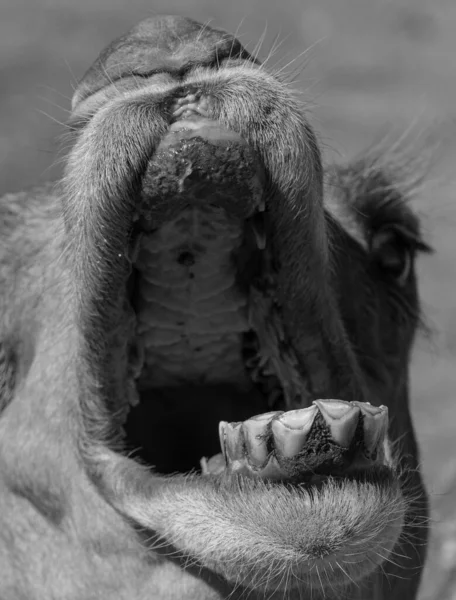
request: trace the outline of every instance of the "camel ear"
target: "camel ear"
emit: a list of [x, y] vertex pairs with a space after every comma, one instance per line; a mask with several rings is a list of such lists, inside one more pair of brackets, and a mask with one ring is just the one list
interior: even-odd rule
[[182, 78], [188, 70], [196, 66], [212, 66], [216, 68], [226, 58], [239, 58], [258, 63], [245, 49], [235, 37], [224, 31], [197, 22], [188, 18], [173, 16], [158, 16], [142, 21], [124, 35], [115, 40], [101, 52], [94, 64], [87, 71], [80, 82], [72, 99], [73, 112], [81, 101], [105, 87], [115, 84], [119, 79], [132, 76], [146, 78], [158, 72], [168, 72]]

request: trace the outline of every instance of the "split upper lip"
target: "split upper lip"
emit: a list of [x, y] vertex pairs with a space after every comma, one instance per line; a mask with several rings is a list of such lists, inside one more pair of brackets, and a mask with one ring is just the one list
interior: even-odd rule
[[197, 114], [205, 118], [209, 118], [208, 107], [209, 109], [209, 102], [207, 98], [203, 98], [198, 94], [189, 94], [187, 96], [175, 99], [171, 107], [171, 122], [173, 123], [178, 120]]

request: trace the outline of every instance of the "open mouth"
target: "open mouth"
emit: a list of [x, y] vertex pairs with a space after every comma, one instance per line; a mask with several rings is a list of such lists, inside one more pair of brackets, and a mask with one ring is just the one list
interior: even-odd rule
[[271, 480], [316, 481], [328, 475], [343, 476], [383, 465], [388, 416], [386, 407], [374, 407], [368, 403], [339, 400], [317, 400], [312, 396], [311, 375], [305, 377], [289, 338], [277, 298], [276, 264], [270, 242], [271, 221], [268, 212], [268, 177], [254, 150], [240, 135], [207, 117], [207, 99], [190, 94], [176, 100], [171, 112], [171, 124], [146, 171], [140, 207], [135, 222], [133, 266], [128, 285], [130, 312], [136, 328], [127, 350], [128, 372], [133, 380], [128, 409], [120, 411], [128, 450], [161, 473], [185, 472], [200, 468], [204, 474], [234, 473]]
[[[86, 439], [94, 441], [83, 450], [88, 472], [103, 496], [127, 519], [191, 560], [233, 584], [259, 589], [348, 587], [373, 574], [400, 542], [409, 504], [389, 451], [387, 407], [377, 406], [390, 392], [381, 392], [358, 356], [357, 339], [370, 334], [350, 328], [349, 319], [358, 320], [344, 285], [344, 276], [337, 267], [333, 243], [343, 240], [360, 260], [350, 278], [364, 272], [371, 284], [374, 270], [362, 245], [346, 231], [323, 198], [323, 169], [317, 140], [307, 121], [304, 110], [273, 77], [244, 63], [226, 68], [197, 70], [180, 83], [156, 87], [153, 81], [116, 99], [101, 94], [80, 103], [81, 127], [67, 166], [64, 199], [75, 259], [72, 267], [81, 292], [83, 350], [90, 377], [81, 394], [101, 408], [94, 418], [85, 418]], [[360, 321], [368, 328], [370, 313]], [[319, 568], [328, 580], [322, 583]]]

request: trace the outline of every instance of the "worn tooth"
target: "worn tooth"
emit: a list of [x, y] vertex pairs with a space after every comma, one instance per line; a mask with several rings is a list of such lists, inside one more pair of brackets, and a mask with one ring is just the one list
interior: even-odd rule
[[288, 428], [293, 429], [306, 429], [311, 426], [317, 412], [317, 408], [315, 406], [311, 406], [305, 408], [287, 411], [281, 415], [280, 419]]
[[287, 478], [287, 473], [282, 470], [275, 457], [271, 456], [267, 464], [260, 470], [255, 472], [255, 475], [263, 479], [274, 480], [282, 480]]
[[383, 441], [386, 435], [388, 427], [388, 408], [382, 405], [378, 407], [365, 403], [361, 403], [355, 402], [362, 412], [363, 418], [364, 445], [368, 456], [374, 455], [377, 451], [379, 446]]
[[302, 448], [312, 426], [317, 410], [317, 406], [312, 406], [307, 408], [288, 411], [278, 418], [273, 420], [271, 426], [274, 437], [274, 443], [276, 448], [282, 456], [289, 457], [295, 456]]
[[224, 458], [222, 454], [218, 454], [208, 459], [205, 457], [201, 457], [200, 462], [201, 470], [203, 475], [217, 475], [222, 473], [225, 469], [225, 462]]
[[363, 414], [369, 414], [376, 415], [382, 413], [383, 409], [387, 408], [383, 406], [379, 407], [377, 406], [373, 406], [370, 402], [366, 402], [352, 401], [351, 404], [354, 405], [358, 406]]
[[245, 460], [234, 460], [229, 466], [229, 470], [231, 473], [238, 474], [248, 477], [260, 479], [277, 480], [282, 480], [287, 478], [287, 474], [280, 466], [274, 456], [270, 456], [269, 460], [261, 468], [257, 468], [250, 464]]
[[258, 212], [264, 212], [266, 207], [264, 198], [262, 198], [257, 208]]
[[204, 457], [203, 456], [200, 460], [200, 464], [201, 470], [203, 475], [207, 475], [209, 474], [209, 470], [207, 462], [207, 459]]
[[220, 444], [223, 456], [226, 462], [227, 459], [226, 454], [226, 450], [225, 446], [226, 442], [226, 428], [227, 422], [223, 421], [219, 422], [219, 436]]
[[263, 413], [256, 415], [255, 415], [248, 420], [253, 420], [266, 423], [271, 421], [273, 419], [283, 414], [283, 411], [270, 411], [272, 412]]
[[360, 408], [357, 406], [341, 400], [317, 400], [313, 402], [319, 409], [326, 422], [330, 429], [333, 440], [343, 447], [349, 447], [354, 435], [359, 420]]
[[244, 422], [242, 426], [249, 462], [255, 466], [260, 467], [266, 463], [268, 456], [268, 452], [266, 443], [267, 431], [267, 426], [272, 418], [282, 413], [274, 411], [274, 412], [265, 413], [251, 418]]
[[295, 456], [302, 448], [305, 442], [308, 432], [303, 432], [302, 430], [290, 429], [280, 421], [277, 420], [272, 423], [272, 430], [274, 438], [274, 444], [276, 449], [282, 456], [289, 457]]
[[221, 444], [225, 458], [228, 462], [237, 459], [241, 459], [243, 455], [243, 442], [242, 429], [241, 427], [242, 423], [233, 423], [221, 422], [219, 426], [219, 433], [224, 439], [224, 443]]

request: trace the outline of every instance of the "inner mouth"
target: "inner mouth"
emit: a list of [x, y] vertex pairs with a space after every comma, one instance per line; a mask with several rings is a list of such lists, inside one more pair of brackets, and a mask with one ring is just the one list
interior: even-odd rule
[[271, 479], [305, 479], [346, 473], [382, 462], [382, 445], [387, 419], [386, 409], [341, 401], [322, 401], [312, 405], [311, 375], [304, 377], [284, 326], [276, 295], [275, 269], [268, 212], [268, 179], [253, 149], [237, 134], [207, 117], [207, 102], [191, 95], [177, 102], [170, 127], [148, 166], [135, 227], [131, 274], [127, 285], [129, 310], [135, 329], [126, 349], [127, 371], [131, 380], [129, 404], [120, 411], [127, 450], [162, 474], [202, 469], [203, 474], [228, 472]]

